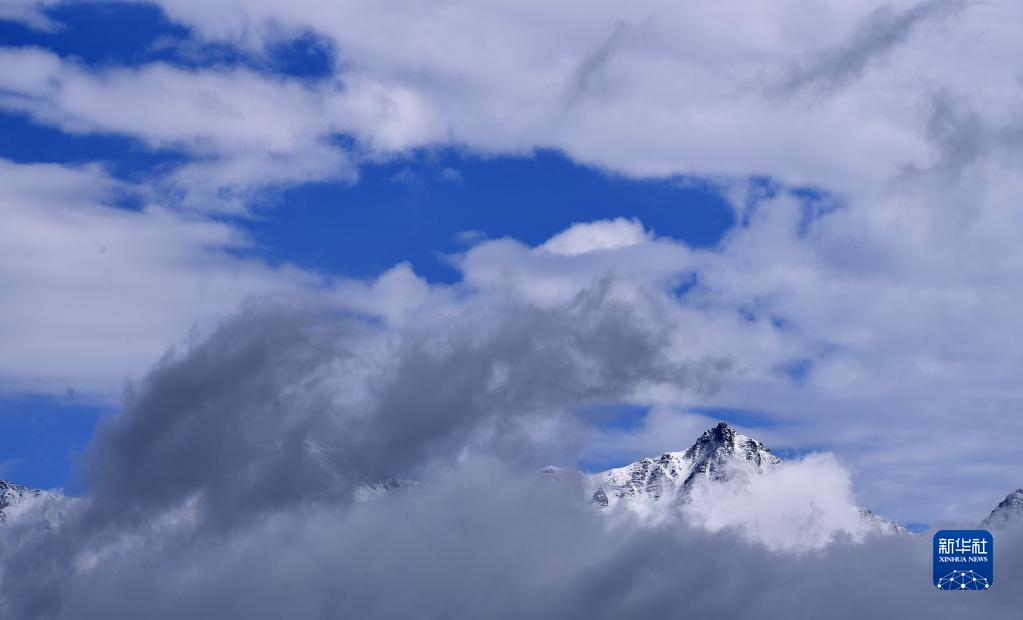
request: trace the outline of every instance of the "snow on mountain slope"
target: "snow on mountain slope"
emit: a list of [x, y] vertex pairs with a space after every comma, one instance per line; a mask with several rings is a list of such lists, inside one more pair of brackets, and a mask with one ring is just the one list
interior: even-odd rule
[[48, 530], [59, 526], [65, 520], [68, 513], [79, 500], [67, 497], [57, 491], [34, 489], [0, 479], [0, 525], [23, 526], [33, 529]]
[[1020, 488], [1007, 495], [1003, 501], [999, 503], [986, 519], [982, 522], [981, 526], [986, 529], [1001, 529], [1021, 523], [1023, 523], [1023, 488]]
[[701, 479], [724, 481], [744, 472], [759, 473], [782, 462], [758, 441], [737, 432], [723, 422], [708, 430], [685, 452], [666, 452], [657, 459], [645, 458], [626, 466], [586, 476], [587, 485], [592, 491], [593, 500], [602, 508], [615, 506], [623, 502], [638, 512], [644, 512], [657, 502], [680, 503], [687, 502], [694, 486]]
[[[681, 515], [696, 525], [714, 531], [732, 527], [772, 548], [797, 551], [821, 547], [840, 537], [856, 540], [872, 535], [907, 534], [904, 527], [853, 503], [850, 480], [846, 471], [830, 456], [822, 455], [786, 464], [759, 441], [739, 433], [724, 421], [703, 433], [689, 449], [683, 452], [667, 452], [656, 458], [645, 458], [626, 466], [581, 476], [586, 495], [596, 506], [613, 514], [622, 513], [634, 515], [645, 521], [659, 521]], [[547, 468], [545, 474], [560, 473], [556, 468]]]

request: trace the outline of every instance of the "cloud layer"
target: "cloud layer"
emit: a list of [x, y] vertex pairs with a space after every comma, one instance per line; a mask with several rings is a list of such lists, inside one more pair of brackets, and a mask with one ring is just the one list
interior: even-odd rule
[[[673, 351], [648, 330], [658, 324], [635, 320], [634, 308], [597, 289], [568, 304], [523, 313], [521, 305], [492, 305], [486, 324], [449, 324], [448, 330], [390, 330], [330, 308], [273, 304], [253, 306], [202, 342], [164, 362], [129, 395], [123, 413], [102, 426], [81, 470], [92, 491], [64, 526], [52, 532], [19, 540], [9, 528], [1, 531], [0, 610], [12, 617], [97, 618], [337, 617], [558, 618], [693, 614], [732, 618], [753, 606], [765, 615], [795, 617], [932, 617], [953, 612], [1013, 618], [1021, 599], [1009, 581], [978, 598], [936, 596], [929, 582], [929, 539], [903, 536], [852, 544], [840, 535], [826, 548], [788, 537], [848, 498], [848, 477], [825, 457], [797, 464], [779, 479], [767, 479], [738, 507], [722, 501], [704, 524], [716, 534], [673, 518], [657, 524], [611, 519], [584, 501], [572, 479], [542, 476], [531, 465], [554, 446], [561, 455], [578, 447], [593, 428], [569, 411], [579, 404], [621, 400], [652, 382], [699, 391], [698, 376], [672, 361]], [[1013, 576], [1023, 569], [1016, 531], [1000, 536], [996, 575]], [[388, 492], [356, 493], [363, 484], [412, 475], [420, 481]]]
[[[385, 10], [373, 3], [285, 2], [226, 2], [214, 7], [189, 0], [157, 2], [172, 19], [192, 28], [197, 41], [236, 46], [258, 56], [289, 37], [312, 36], [324, 41], [334, 59], [334, 74], [313, 81], [230, 66], [183, 68], [163, 63], [95, 69], [38, 49], [4, 49], [1, 106], [73, 132], [110, 132], [132, 136], [156, 148], [184, 149], [203, 160], [203, 166], [185, 165], [168, 180], [201, 206], [255, 187], [353, 175], [351, 161], [442, 144], [457, 144], [481, 152], [528, 152], [537, 147], [557, 148], [579, 161], [634, 175], [705, 175], [739, 180], [754, 174], [858, 195], [890, 180], [901, 168], [930, 168], [939, 153], [928, 136], [925, 111], [935, 93], [946, 93], [999, 124], [1015, 123], [1016, 68], [1002, 60], [1019, 56], [1017, 5], [1010, 3], [966, 3], [942, 0], [908, 4], [825, 2], [810, 8], [738, 0], [709, 6], [644, 1], [625, 8], [522, 3], [513, 10], [487, 4], [451, 2], [424, 8], [412, 2]], [[339, 134], [358, 140], [357, 153], [346, 151]]]

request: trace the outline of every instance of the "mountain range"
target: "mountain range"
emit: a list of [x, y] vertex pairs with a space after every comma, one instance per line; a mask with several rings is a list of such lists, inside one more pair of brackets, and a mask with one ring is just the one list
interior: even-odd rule
[[[543, 473], [550, 476], [578, 476], [587, 500], [598, 509], [611, 512], [624, 511], [644, 517], [661, 515], [672, 510], [686, 511], [701, 485], [723, 485], [740, 488], [755, 478], [784, 467], [785, 463], [760, 441], [739, 433], [726, 423], [722, 422], [705, 431], [686, 451], [666, 452], [656, 458], [644, 458], [624, 466], [593, 473], [586, 473], [554, 467], [543, 468]], [[0, 527], [13, 525], [39, 531], [53, 529], [65, 521], [79, 500], [55, 490], [34, 489], [0, 479]], [[981, 527], [992, 529], [1004, 528], [1023, 520], [1023, 487], [1009, 494], [982, 523]], [[907, 534], [906, 528], [863, 507], [851, 506], [851, 510], [874, 534]], [[410, 481], [389, 481], [367, 486], [364, 494], [375, 495], [395, 488], [415, 485]]]

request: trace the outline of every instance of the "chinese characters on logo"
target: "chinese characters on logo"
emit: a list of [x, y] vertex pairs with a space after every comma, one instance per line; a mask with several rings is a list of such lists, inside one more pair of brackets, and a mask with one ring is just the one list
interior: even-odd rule
[[993, 583], [993, 538], [989, 531], [983, 530], [942, 530], [935, 533], [933, 540], [933, 578], [935, 587], [940, 590], [989, 590]]
[[969, 554], [980, 555], [987, 555], [987, 551], [988, 539], [978, 537], [970, 538], [959, 537], [957, 538], [938, 538], [938, 553], [946, 555], [965, 555]]

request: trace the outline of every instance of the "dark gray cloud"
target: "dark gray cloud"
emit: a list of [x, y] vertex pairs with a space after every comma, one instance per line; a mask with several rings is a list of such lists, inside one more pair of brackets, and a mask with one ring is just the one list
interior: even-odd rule
[[62, 533], [9, 556], [4, 589], [17, 593], [11, 602], [33, 612], [60, 609], [72, 566], [89, 550], [141, 539], [146, 548], [163, 549], [169, 540], [151, 530], [160, 522], [195, 521], [161, 530], [183, 548], [211, 536], [232, 536], [252, 522], [299, 506], [347, 506], [361, 487], [394, 477], [419, 476], [432, 462], [456, 459], [474, 450], [533, 467], [541, 453], [530, 451], [538, 428], [559, 429], [552, 443], [566, 449], [583, 425], [566, 412], [589, 404], [619, 400], [642, 384], [661, 383], [707, 390], [725, 367], [721, 360], [673, 361], [660, 335], [668, 328], [652, 307], [641, 316], [634, 305], [613, 301], [613, 282], [599, 282], [569, 303], [549, 310], [512, 302], [468, 304], [466, 320], [447, 321], [444, 329], [395, 331], [373, 321], [318, 308], [291, 308], [271, 301], [255, 304], [182, 355], [171, 356], [127, 395], [121, 415], [101, 426], [81, 465], [89, 496], [78, 517]]
[[[719, 359], [680, 363], [661, 336], [667, 326], [642, 300], [616, 303], [612, 283], [605, 281], [564, 306], [546, 310], [514, 303], [476, 308], [446, 329], [396, 332], [373, 322], [319, 308], [292, 309], [274, 303], [252, 306], [202, 343], [168, 359], [127, 396], [123, 412], [101, 429], [82, 466], [91, 491], [79, 514], [57, 532], [22, 542], [0, 541], [0, 615], [6, 618], [523, 618], [738, 617], [753, 613], [765, 617], [1014, 617], [1023, 595], [1009, 583], [1022, 569], [1016, 539], [1001, 539], [998, 571], [1007, 586], [976, 596], [937, 595], [929, 585], [929, 542], [915, 537], [837, 546], [800, 556], [774, 554], [729, 530], [710, 535], [678, 521], [652, 526], [612, 522], [584, 502], [573, 477], [538, 476], [532, 435], [549, 423], [568, 445], [578, 425], [559, 411], [621, 398], [645, 383], [668, 383], [707, 390], [726, 367]], [[414, 474], [422, 483], [364, 497], [357, 491], [365, 482]]]
[[1023, 595], [1012, 583], [1022, 569], [1018, 532], [1000, 536], [995, 590], [964, 595], [935, 592], [930, 584], [929, 540], [925, 537], [873, 540], [861, 545], [839, 543], [822, 552], [798, 556], [773, 554], [728, 532], [713, 535], [673, 522], [651, 527], [609, 526], [599, 513], [574, 500], [571, 490], [534, 475], [520, 473], [491, 458], [459, 463], [435, 475], [429, 484], [348, 507], [330, 503], [284, 509], [252, 520], [222, 536], [191, 536], [183, 540], [149, 539], [152, 545], [124, 550], [116, 560], [66, 583], [60, 592], [68, 618], [409, 618], [507, 618], [740, 617], [837, 618], [889, 617], [908, 618], [1016, 618]]
[[880, 60], [906, 41], [916, 28], [927, 21], [950, 15], [963, 8], [966, 3], [962, 0], [926, 0], [900, 11], [888, 5], [875, 9], [858, 24], [848, 39], [833, 47], [820, 52], [817, 57], [793, 68], [785, 78], [776, 85], [774, 90], [781, 94], [790, 94], [810, 89], [814, 90], [831, 91], [841, 88], [860, 78], [871, 64]]
[[[480, 311], [495, 319], [495, 325], [456, 322], [443, 331], [394, 333], [366, 321], [317, 309], [287, 310], [274, 305], [252, 307], [180, 359], [163, 365], [129, 395], [122, 415], [103, 428], [83, 467], [98, 499], [159, 507], [201, 487], [235, 507], [258, 508], [274, 488], [274, 502], [344, 488], [340, 475], [349, 486], [405, 474], [434, 455], [450, 453], [487, 431], [492, 437], [495, 451], [514, 438], [517, 427], [532, 416], [548, 417], [562, 408], [621, 397], [641, 382], [659, 382], [705, 388], [720, 369], [719, 361], [671, 363], [658, 336], [661, 326], [639, 319], [634, 309], [608, 300], [606, 282], [591, 289], [566, 306], [549, 310], [517, 304]], [[224, 473], [212, 481], [209, 472]]]

